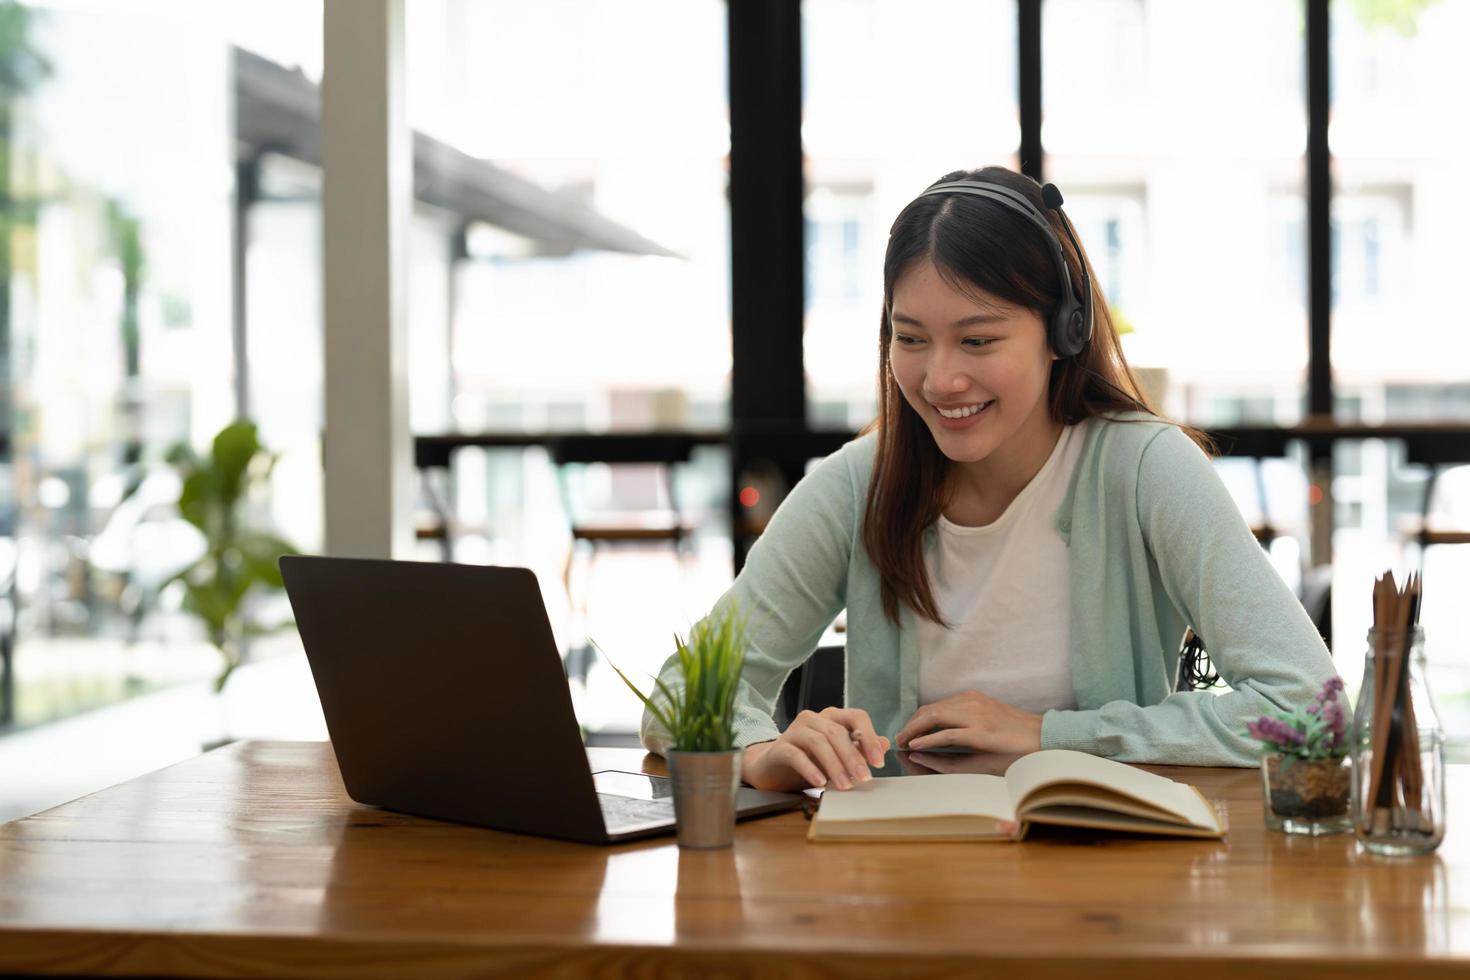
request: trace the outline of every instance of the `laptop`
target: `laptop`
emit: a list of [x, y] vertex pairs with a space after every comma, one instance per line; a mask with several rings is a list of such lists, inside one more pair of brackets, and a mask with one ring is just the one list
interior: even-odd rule
[[[510, 831], [592, 843], [615, 843], [674, 831], [671, 780], [639, 773], [591, 769], [570, 698], [570, 693], [535, 574], [523, 568], [285, 555], [279, 564], [312, 672], [343, 781], [352, 800], [396, 811]], [[740, 788], [736, 814], [742, 818], [783, 811], [799, 805], [801, 796]]]

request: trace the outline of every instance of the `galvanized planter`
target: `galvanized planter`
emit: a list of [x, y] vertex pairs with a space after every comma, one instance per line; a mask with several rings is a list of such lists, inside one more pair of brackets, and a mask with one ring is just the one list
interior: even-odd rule
[[667, 757], [673, 788], [678, 843], [680, 847], [699, 848], [727, 847], [733, 843], [736, 795], [739, 788], [741, 749], [724, 752], [690, 752], [670, 751]]

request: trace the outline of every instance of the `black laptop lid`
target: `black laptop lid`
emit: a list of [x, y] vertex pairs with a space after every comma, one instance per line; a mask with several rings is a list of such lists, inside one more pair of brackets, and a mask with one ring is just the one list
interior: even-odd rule
[[590, 841], [606, 839], [605, 829], [565, 679], [536, 578], [528, 569], [287, 555], [280, 564], [346, 789], [353, 800], [405, 812], [511, 830]]

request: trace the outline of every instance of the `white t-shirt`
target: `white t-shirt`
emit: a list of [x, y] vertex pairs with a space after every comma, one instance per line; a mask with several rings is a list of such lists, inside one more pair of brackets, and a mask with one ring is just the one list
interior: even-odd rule
[[937, 607], [952, 630], [917, 616], [916, 642], [919, 655], [919, 704], [928, 704], [967, 690], [975, 690], [1029, 712], [1077, 708], [1069, 656], [1069, 556], [1052, 520], [1064, 497], [1085, 440], [1084, 423], [1064, 429], [1045, 465], [994, 522], [980, 527], [963, 527], [939, 516], [937, 542], [926, 563]]

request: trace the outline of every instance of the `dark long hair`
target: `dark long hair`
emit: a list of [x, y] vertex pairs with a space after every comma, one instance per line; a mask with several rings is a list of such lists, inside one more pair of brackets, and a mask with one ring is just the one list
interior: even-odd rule
[[[879, 341], [879, 416], [865, 431], [878, 430], [876, 455], [865, 507], [864, 544], [880, 576], [884, 613], [896, 623], [900, 601], [934, 622], [943, 624], [924, 565], [922, 537], [946, 503], [950, 465], [926, 426], [898, 389], [888, 358], [893, 329], [889, 318], [896, 281], [916, 263], [927, 258], [944, 281], [960, 292], [973, 293], [976, 287], [1005, 301], [1037, 312], [1045, 323], [1061, 299], [1063, 286], [1050, 251], [1038, 229], [1020, 213], [988, 199], [964, 194], [918, 197], [899, 214], [891, 229], [884, 264], [884, 294]], [[996, 183], [1024, 195], [1047, 218], [1060, 241], [1074, 293], [1080, 300], [1083, 280], [1079, 270], [1085, 262], [1092, 285], [1093, 328], [1091, 341], [1078, 356], [1052, 361], [1047, 403], [1052, 419], [1067, 426], [1104, 413], [1139, 412], [1155, 415], [1124, 357], [1106, 300], [1083, 250], [1074, 250], [1062, 226], [1068, 219], [1044, 206], [1040, 187], [1033, 179], [996, 166], [974, 171], [955, 171], [935, 181], [980, 180]], [[1183, 427], [1207, 452], [1212, 448], [1202, 433]]]

